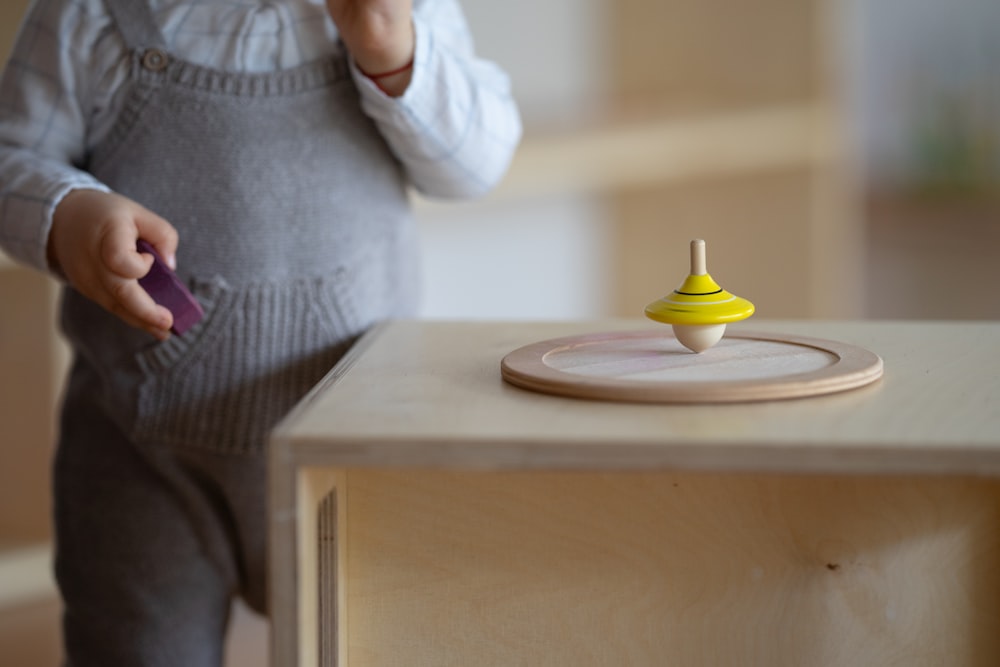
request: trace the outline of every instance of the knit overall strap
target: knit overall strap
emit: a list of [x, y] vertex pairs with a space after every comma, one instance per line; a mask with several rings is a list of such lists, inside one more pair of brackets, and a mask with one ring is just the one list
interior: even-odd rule
[[132, 50], [142, 50], [151, 48], [166, 49], [166, 42], [161, 32], [150, 7], [146, 0], [104, 0], [107, 8], [123, 37], [127, 46]]

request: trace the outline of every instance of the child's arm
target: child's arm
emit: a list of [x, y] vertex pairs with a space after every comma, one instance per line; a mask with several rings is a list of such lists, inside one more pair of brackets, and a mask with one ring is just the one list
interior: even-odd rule
[[[521, 136], [520, 118], [507, 75], [494, 64], [476, 57], [466, 21], [457, 0], [413, 0], [412, 11], [409, 0], [327, 0], [327, 6], [354, 61], [353, 73], [362, 97], [362, 108], [373, 119], [419, 192], [435, 197], [468, 197], [482, 194], [494, 187], [505, 173]], [[411, 48], [412, 66], [397, 78], [373, 80], [364, 74], [380, 74], [408, 61], [401, 54]], [[406, 14], [412, 14], [412, 33], [400, 28]]]
[[47, 271], [47, 238], [55, 205], [72, 189], [109, 190], [101, 182], [77, 167], [86, 160], [86, 137], [90, 129], [89, 99], [101, 72], [97, 69], [94, 56], [101, 34], [109, 29], [110, 21], [99, 19], [100, 14], [93, 12], [94, 0], [49, 0], [35, 1], [28, 11], [0, 81], [0, 244], [15, 259], [41, 271]]
[[169, 224], [128, 199], [110, 193], [107, 187], [74, 165], [84, 163], [92, 109], [91, 95], [107, 74], [95, 61], [102, 48], [118, 48], [101, 0], [48, 0], [37, 3], [30, 9], [0, 83], [0, 244], [12, 257], [39, 270], [53, 273], [127, 322], [162, 338], [171, 324], [169, 312], [155, 305], [134, 279], [149, 267], [150, 257], [135, 251], [138, 233], [154, 242], [162, 256], [174, 254], [177, 235]]

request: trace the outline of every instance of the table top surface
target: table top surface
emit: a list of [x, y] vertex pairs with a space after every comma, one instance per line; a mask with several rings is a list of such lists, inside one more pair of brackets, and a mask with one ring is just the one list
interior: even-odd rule
[[560, 397], [526, 391], [503, 382], [499, 363], [508, 352], [540, 340], [607, 331], [628, 331], [660, 326], [635, 319], [581, 322], [474, 322], [402, 321], [386, 323], [371, 331], [275, 431], [273, 445], [277, 463], [294, 460], [297, 465], [344, 467], [416, 467], [503, 470], [548, 469], [624, 470], [669, 468], [728, 471], [902, 474], [907, 473], [1000, 475], [1000, 322], [881, 322], [753, 321], [730, 326], [739, 331], [777, 332], [839, 341], [869, 349], [884, 359], [884, 376], [872, 385], [832, 395], [782, 401], [717, 405], [666, 405], [617, 403]]

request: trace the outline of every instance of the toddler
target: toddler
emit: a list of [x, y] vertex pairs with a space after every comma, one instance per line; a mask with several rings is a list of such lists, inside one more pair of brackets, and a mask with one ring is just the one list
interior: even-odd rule
[[[268, 431], [374, 321], [412, 313], [417, 299], [417, 237], [408, 204], [408, 188], [441, 198], [484, 194], [503, 176], [520, 136], [520, 122], [505, 73], [476, 56], [457, 0], [34, 0], [0, 83], [0, 243], [9, 255], [65, 282], [60, 321], [75, 356], [63, 400], [54, 475], [57, 580], [64, 602], [63, 628], [67, 665], [219, 667], [230, 602], [236, 595], [266, 614], [266, 442]], [[140, 237], [152, 245], [197, 297], [206, 316], [181, 336], [170, 336], [171, 314], [138, 286], [153, 258], [135, 249]]]

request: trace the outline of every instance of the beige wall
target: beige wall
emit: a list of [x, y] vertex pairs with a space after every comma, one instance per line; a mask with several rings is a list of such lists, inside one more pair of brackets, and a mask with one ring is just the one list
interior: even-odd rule
[[0, 545], [43, 540], [49, 535], [49, 462], [52, 449], [56, 387], [53, 348], [55, 344], [52, 308], [54, 297], [51, 281], [33, 272], [17, 269], [0, 269], [0, 405]]
[[28, 5], [28, 0], [5, 0], [0, 5], [0, 57], [6, 59], [23, 16]]
[[[43, 540], [50, 534], [49, 468], [54, 430], [54, 408], [58, 380], [64, 360], [64, 354], [54, 335], [54, 317], [55, 289], [51, 280], [34, 272], [13, 266], [0, 259], [0, 546]], [[0, 53], [6, 61], [28, 0], [4, 0], [0, 5]]]

